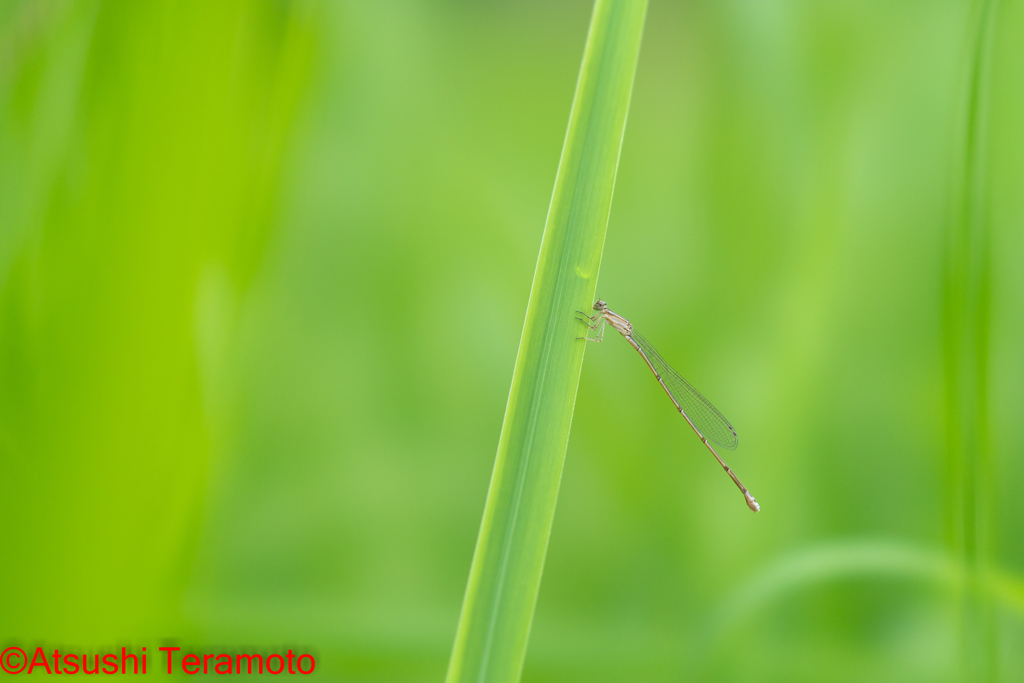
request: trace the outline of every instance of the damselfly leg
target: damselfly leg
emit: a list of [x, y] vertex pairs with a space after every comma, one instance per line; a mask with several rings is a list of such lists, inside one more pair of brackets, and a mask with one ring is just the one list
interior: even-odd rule
[[598, 322], [594, 322], [596, 318], [601, 317], [597, 315], [593, 316], [587, 316], [583, 311], [575, 311], [584, 317], [577, 317], [576, 320], [586, 325], [589, 329], [597, 331], [598, 335], [597, 337], [593, 338], [587, 336], [575, 338], [581, 340], [599, 342], [599, 343], [603, 341], [604, 331], [604, 320], [599, 320]]

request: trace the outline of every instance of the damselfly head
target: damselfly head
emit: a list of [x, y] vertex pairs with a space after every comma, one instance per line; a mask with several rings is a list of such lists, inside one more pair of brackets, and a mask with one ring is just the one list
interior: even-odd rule
[[602, 300], [597, 300], [593, 306], [593, 309], [596, 310], [602, 311], [607, 309], [607, 303]]

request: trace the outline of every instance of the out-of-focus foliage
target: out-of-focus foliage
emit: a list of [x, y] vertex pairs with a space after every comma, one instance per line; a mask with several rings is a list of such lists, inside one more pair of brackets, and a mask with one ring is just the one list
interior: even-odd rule
[[[0, 637], [82, 645], [175, 638], [197, 643], [300, 644], [318, 652], [318, 675], [353, 681], [441, 681], [450, 653], [590, 11], [588, 1], [505, 3], [433, 2], [85, 2], [25, 0], [0, 4], [0, 590]], [[959, 160], [971, 7], [967, 0], [763, 3], [744, 0], [651, 1], [598, 291], [729, 417], [741, 436], [730, 462], [764, 507], [754, 516], [683, 423], [633, 351], [617, 338], [588, 351], [524, 681], [957, 681], [963, 567], [954, 546], [956, 472], [948, 467], [943, 324], [950, 213]], [[990, 483], [982, 534], [994, 667], [1005, 681], [1024, 668], [1024, 513], [1014, 500], [1024, 469], [1024, 192], [1024, 85], [1024, 5], [999, 4], [985, 127], [984, 188], [989, 261], [983, 478]]]
[[233, 352], [227, 335], [241, 299], [262, 265], [275, 219], [283, 153], [292, 134], [295, 108], [310, 72], [312, 27], [294, 8], [274, 3], [133, 2], [28, 2], [4, 4], [2, 26], [0, 176], [2, 216], [0, 316], [0, 446], [3, 450], [2, 518], [5, 557], [0, 566], [5, 596], [0, 625], [10, 635], [68, 640], [174, 633], [183, 627], [179, 605], [193, 564], [198, 530], [202, 527], [219, 414], [227, 408], [219, 367]]

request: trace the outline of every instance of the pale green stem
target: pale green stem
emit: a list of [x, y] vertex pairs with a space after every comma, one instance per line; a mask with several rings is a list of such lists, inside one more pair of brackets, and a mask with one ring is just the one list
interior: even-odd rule
[[975, 0], [975, 20], [969, 44], [970, 54], [962, 133], [963, 158], [956, 198], [957, 206], [951, 226], [946, 276], [945, 329], [950, 499], [950, 539], [966, 570], [962, 607], [963, 679], [974, 682], [995, 681], [995, 633], [990, 599], [982, 588], [988, 560], [991, 519], [990, 458], [987, 435], [987, 395], [990, 279], [990, 232], [986, 204], [985, 151], [988, 98], [988, 76], [997, 0]]

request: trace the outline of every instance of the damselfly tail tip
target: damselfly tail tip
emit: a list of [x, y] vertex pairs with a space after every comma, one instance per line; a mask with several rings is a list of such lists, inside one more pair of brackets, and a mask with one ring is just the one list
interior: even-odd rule
[[760, 508], [758, 504], [752, 495], [748, 492], [744, 492], [745, 499], [748, 506], [753, 512], [759, 512]]

